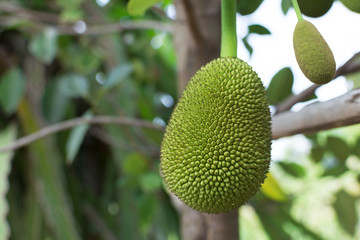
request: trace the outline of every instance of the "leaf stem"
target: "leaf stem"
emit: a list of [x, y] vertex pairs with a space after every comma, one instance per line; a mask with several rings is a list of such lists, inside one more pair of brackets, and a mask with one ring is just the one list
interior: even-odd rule
[[221, 0], [221, 51], [220, 56], [223, 57], [236, 57], [237, 55], [237, 45], [236, 22], [236, 0]]
[[300, 8], [298, 4], [297, 0], [291, 0], [292, 2], [292, 4], [296, 13], [297, 17], [299, 21], [302, 20], [303, 20], [303, 19]]

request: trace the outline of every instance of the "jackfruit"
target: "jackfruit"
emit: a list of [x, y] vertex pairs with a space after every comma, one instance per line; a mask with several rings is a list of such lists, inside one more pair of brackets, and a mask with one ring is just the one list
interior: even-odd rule
[[350, 10], [354, 12], [360, 13], [360, 1], [358, 0], [341, 0], [339, 1], [343, 3], [342, 4]]
[[302, 13], [303, 14], [310, 17], [319, 17], [323, 15], [328, 12], [328, 11], [331, 7], [333, 3], [333, 0], [298, 0], [298, 4]]
[[161, 148], [161, 170], [164, 181], [171, 192], [190, 207], [201, 212], [212, 213], [227, 212], [239, 207], [252, 198], [258, 192], [267, 174], [270, 162], [271, 138], [271, 120], [267, 95], [260, 79], [255, 71], [245, 62], [237, 58], [229, 57], [221, 57], [210, 62], [199, 70], [190, 80], [173, 112], [166, 129]]
[[311, 81], [316, 84], [323, 84], [327, 83], [332, 80], [335, 74], [336, 69], [336, 65], [333, 54], [330, 48], [320, 33], [313, 24], [306, 20], [299, 20], [295, 28], [293, 35], [293, 43], [295, 54], [296, 59], [300, 68], [306, 77]]

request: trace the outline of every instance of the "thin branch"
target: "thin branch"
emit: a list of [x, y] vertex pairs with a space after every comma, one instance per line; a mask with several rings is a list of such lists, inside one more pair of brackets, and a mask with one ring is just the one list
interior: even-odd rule
[[[297, 134], [302, 134], [316, 132], [323, 130], [356, 124], [360, 123], [360, 88], [349, 92], [346, 94], [328, 101], [324, 102], [315, 103], [307, 106], [298, 112], [293, 112], [289, 111], [272, 116], [272, 129], [273, 139], [276, 139]], [[157, 126], [148, 121], [138, 119], [107, 116], [97, 116], [92, 118], [86, 118], [82, 117], [69, 120], [46, 127], [34, 133], [21, 138], [10, 144], [0, 148], [0, 153], [14, 150], [27, 145], [39, 139], [57, 132], [64, 130], [83, 124], [115, 124], [148, 128], [163, 132], [165, 130], [164, 127]]]
[[8, 145], [4, 146], [0, 148], [0, 153], [14, 150], [27, 145], [35, 141], [47, 136], [64, 130], [69, 129], [82, 124], [115, 124], [131, 126], [136, 127], [142, 127], [152, 129], [159, 131], [164, 131], [164, 128], [156, 125], [148, 121], [138, 119], [121, 117], [105, 116], [94, 116], [96, 117], [88, 118], [82, 117], [69, 120], [52, 125], [43, 128], [37, 132], [31, 134], [23, 137]]
[[9, 15], [1, 16], [0, 25], [12, 25], [17, 22], [21, 22], [24, 20], [28, 20], [36, 23], [37, 26], [42, 28], [49, 27], [56, 29], [60, 35], [94, 35], [107, 34], [126, 30], [149, 29], [154, 29], [172, 33], [173, 29], [171, 23], [154, 20], [146, 20], [128, 21], [108, 23], [95, 23], [99, 21], [92, 19], [84, 19], [83, 21], [86, 25], [86, 30], [83, 32], [77, 32], [74, 27], [76, 23], [75, 24], [62, 22], [58, 15], [24, 8], [14, 4], [0, 2], [0, 12], [5, 12], [11, 14]]
[[277, 114], [272, 117], [272, 127], [273, 139], [276, 139], [297, 134], [302, 134], [311, 133], [334, 128], [356, 124], [360, 123], [360, 89], [355, 89], [343, 95], [328, 101], [316, 103], [309, 105], [297, 112], [292, 112], [290, 111]]
[[[291, 96], [277, 106], [276, 110], [276, 114], [290, 110], [295, 104], [304, 101], [310, 97], [314, 93], [316, 89], [322, 86], [323, 85], [321, 85], [314, 84], [309, 87], [297, 95]], [[355, 54], [354, 54], [349, 60], [340, 67], [337, 70], [335, 74], [334, 79], [335, 79], [340, 76], [344, 76], [350, 74], [360, 71], [360, 52]]]

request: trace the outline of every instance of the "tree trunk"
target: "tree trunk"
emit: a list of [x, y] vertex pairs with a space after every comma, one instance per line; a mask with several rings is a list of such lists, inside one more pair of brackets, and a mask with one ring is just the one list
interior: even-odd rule
[[[220, 56], [220, 36], [221, 24], [220, 20], [221, 8], [220, 10], [221, 0], [175, 0], [176, 14], [176, 20], [174, 28], [174, 43], [177, 55], [178, 69], [178, 90], [179, 96], [184, 89], [187, 83], [197, 70], [210, 61]], [[203, 214], [188, 207], [173, 196], [173, 201], [180, 214], [181, 222], [181, 232], [183, 240], [235, 240], [239, 238], [238, 225], [238, 211], [235, 210], [229, 213], [219, 214], [215, 215]]]

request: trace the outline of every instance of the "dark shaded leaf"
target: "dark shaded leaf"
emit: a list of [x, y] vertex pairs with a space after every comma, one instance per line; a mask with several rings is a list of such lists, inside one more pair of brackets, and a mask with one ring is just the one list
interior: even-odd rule
[[269, 100], [270, 105], [275, 105], [279, 103], [284, 100], [292, 94], [292, 90], [294, 77], [292, 72], [290, 68], [289, 67], [285, 67], [275, 74], [275, 75], [272, 79], [267, 89]]
[[340, 224], [350, 235], [354, 235], [355, 233], [355, 228], [358, 220], [357, 217], [357, 213], [355, 204], [357, 199], [356, 198], [351, 196], [343, 190], [340, 190], [336, 195], [336, 200], [333, 205], [334, 208], [338, 219]]
[[284, 223], [288, 222], [291, 220], [289, 218], [281, 216], [280, 214], [280, 210], [278, 204], [272, 203], [270, 203], [265, 206], [263, 206], [256, 208], [255, 206], [255, 209], [264, 228], [268, 235], [270, 239], [290, 240], [291, 238], [290, 234], [285, 231], [284, 227]]
[[150, 226], [154, 217], [156, 210], [159, 206], [158, 201], [154, 195], [150, 194], [146, 194], [141, 197], [138, 203], [138, 211], [140, 222], [141, 228], [143, 228], [143, 230], [147, 230]]
[[260, 5], [263, 1], [264, 0], [241, 0], [237, 1], [237, 12], [238, 12], [242, 15], [248, 15], [254, 12]]
[[267, 35], [272, 33], [267, 29], [267, 28], [263, 26], [258, 24], [256, 24], [248, 26], [249, 35], [250, 33], [254, 33], [262, 35]]
[[311, 150], [310, 155], [313, 160], [317, 163], [321, 161], [324, 155], [325, 151], [323, 147], [319, 146], [314, 146]]
[[0, 106], [4, 109], [5, 113], [10, 114], [14, 113], [15, 112], [22, 97], [25, 89], [25, 84], [24, 77], [20, 69], [18, 68], [12, 68], [3, 75], [0, 80]]
[[333, 153], [336, 158], [340, 161], [343, 162], [346, 160], [350, 153], [350, 149], [346, 142], [340, 138], [332, 136], [330, 136], [327, 138], [326, 149], [327, 150]]
[[360, 138], [358, 138], [357, 141], [352, 150], [352, 154], [353, 154], [358, 157], [360, 158]]
[[328, 169], [323, 173], [323, 177], [332, 176], [338, 177], [339, 176], [343, 174], [348, 171], [348, 168], [344, 165], [338, 165], [340, 166], [336, 166]]
[[66, 109], [70, 101], [70, 98], [65, 94], [61, 91], [59, 91], [60, 84], [60, 81], [56, 80], [50, 82], [46, 85], [42, 101], [42, 108], [43, 114], [48, 123], [52, 124], [53, 123], [57, 122], [63, 119], [63, 117], [66, 111]]
[[249, 43], [248, 44], [247, 36], [242, 39], [242, 40], [244, 44], [244, 45], [248, 51], [250, 55], [251, 56], [253, 52], [253, 49]]
[[285, 172], [295, 177], [301, 178], [305, 176], [305, 172], [304, 168], [300, 165], [295, 163], [289, 162], [278, 162], [278, 163]]

